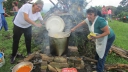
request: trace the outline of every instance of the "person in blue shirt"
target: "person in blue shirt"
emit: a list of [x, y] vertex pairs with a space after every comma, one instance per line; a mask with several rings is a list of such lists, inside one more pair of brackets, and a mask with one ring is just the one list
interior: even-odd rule
[[3, 26], [6, 32], [8, 30], [8, 26], [6, 21], [5, 18], [4, 14], [5, 12], [3, 8], [3, 4], [4, 0], [0, 0], [0, 30], [1, 30]]

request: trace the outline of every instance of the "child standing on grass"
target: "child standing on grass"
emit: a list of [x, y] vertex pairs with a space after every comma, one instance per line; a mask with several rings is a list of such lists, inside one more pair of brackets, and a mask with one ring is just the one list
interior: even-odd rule
[[108, 17], [111, 23], [112, 17], [112, 11], [109, 7], [108, 9], [108, 13], [107, 11], [108, 15]]
[[18, 6], [18, 2], [13, 1], [15, 2], [12, 3], [13, 9], [14, 10], [9, 12], [14, 13], [14, 15], [13, 22], [15, 18], [15, 16], [16, 16], [19, 9]]
[[7, 16], [11, 16], [10, 15], [6, 13], [6, 8], [4, 8], [5, 13], [4, 14], [5, 18]]

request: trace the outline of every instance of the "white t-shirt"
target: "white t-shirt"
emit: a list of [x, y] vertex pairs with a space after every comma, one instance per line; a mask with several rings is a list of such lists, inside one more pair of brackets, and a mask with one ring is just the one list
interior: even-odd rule
[[28, 4], [24, 4], [19, 10], [15, 18], [14, 23], [16, 26], [23, 28], [27, 28], [31, 26], [33, 24], [31, 24], [26, 21], [25, 21], [24, 17], [24, 13], [28, 14], [29, 18], [33, 21], [39, 20], [43, 20], [43, 19], [40, 12], [37, 12], [33, 14], [32, 11], [32, 4], [26, 3]]

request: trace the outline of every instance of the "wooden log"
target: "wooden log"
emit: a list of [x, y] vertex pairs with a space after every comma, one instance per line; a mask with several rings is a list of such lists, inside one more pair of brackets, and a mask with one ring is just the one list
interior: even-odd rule
[[78, 52], [78, 48], [75, 46], [68, 46], [68, 49], [72, 52]]
[[49, 65], [51, 65], [52, 67], [61, 68], [59, 69], [64, 68], [70, 67], [69, 66], [69, 64], [67, 63], [60, 63], [54, 62], [50, 62]]
[[112, 45], [111, 50], [120, 56], [124, 58], [128, 59], [128, 51], [121, 49], [123, 48], [119, 48], [117, 47], [113, 46]]
[[105, 64], [105, 68], [106, 70], [119, 69], [128, 70], [128, 64]]
[[69, 67], [74, 67], [78, 69], [83, 69], [84, 67], [84, 60], [83, 62], [82, 58], [76, 57], [69, 57], [68, 60]]
[[125, 70], [119, 69], [114, 69], [118, 72], [127, 72]]
[[81, 63], [81, 61], [82, 59], [78, 57], [68, 57], [67, 60], [68, 58], [68, 63]]
[[97, 62], [97, 60], [89, 58], [90, 57], [85, 57], [84, 55], [83, 60], [86, 60], [92, 62]]
[[48, 70], [52, 72], [57, 72], [56, 68], [52, 67], [54, 66], [48, 65]]
[[52, 62], [54, 58], [55, 57], [50, 57], [48, 61], [48, 62]]
[[57, 71], [57, 72], [61, 72], [61, 69], [55, 67]]
[[112, 65], [108, 64], [105, 64], [105, 69], [108, 70], [114, 69], [118, 68], [116, 64]]
[[54, 57], [51, 57], [45, 54], [40, 54], [43, 61], [48, 61], [49, 62], [53, 61]]
[[24, 60], [18, 60], [17, 63], [24, 62]]
[[29, 55], [25, 58], [24, 57], [24, 61], [28, 61], [32, 59], [35, 55], [36, 53], [35, 52]]
[[40, 54], [43, 61], [48, 61], [49, 60], [49, 56], [48, 56], [45, 54]]
[[60, 56], [56, 56], [56, 58], [55, 56], [53, 61], [59, 63], [67, 63], [67, 58], [61, 56], [60, 58]]

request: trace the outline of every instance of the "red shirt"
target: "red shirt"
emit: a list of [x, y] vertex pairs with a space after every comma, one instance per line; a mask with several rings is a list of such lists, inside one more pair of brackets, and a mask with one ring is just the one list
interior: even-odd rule
[[112, 14], [112, 11], [110, 10], [108, 10], [108, 14]]
[[103, 7], [102, 10], [102, 14], [107, 14], [107, 11], [105, 7]]

